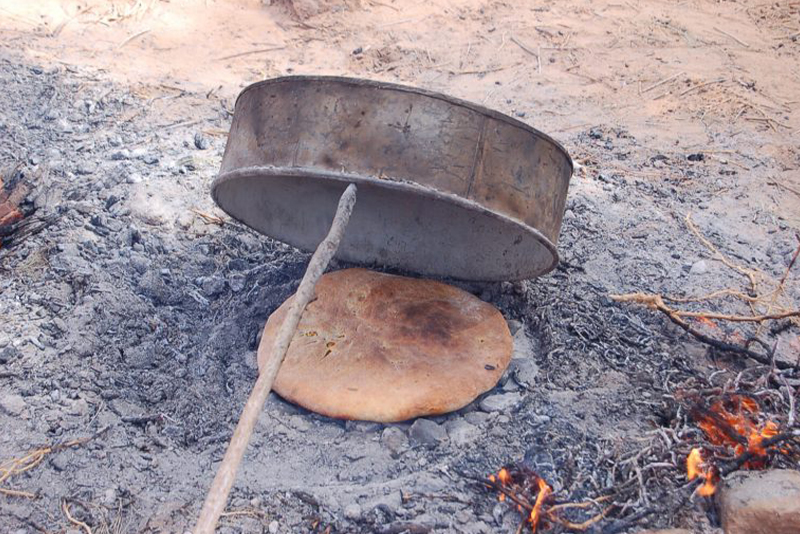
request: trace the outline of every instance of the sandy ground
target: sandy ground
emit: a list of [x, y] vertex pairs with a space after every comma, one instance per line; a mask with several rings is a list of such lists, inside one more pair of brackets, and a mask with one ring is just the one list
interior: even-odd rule
[[[217, 171], [236, 93], [250, 82], [284, 74], [340, 74], [411, 84], [475, 101], [521, 119], [561, 141], [581, 167], [573, 179], [561, 240], [562, 267], [547, 277], [526, 283], [467, 287], [517, 321], [517, 365], [537, 380], [535, 386], [507, 377], [491, 395], [499, 409], [479, 404], [435, 421], [445, 433], [431, 442], [408, 425], [346, 424], [315, 416], [272, 397], [259, 426], [231, 506], [246, 513], [227, 518], [221, 532], [306, 531], [401, 532], [404, 524], [445, 532], [514, 532], [517, 517], [454, 473], [486, 473], [505, 462], [524, 457], [540, 464], [564, 497], [578, 500], [618, 482], [607, 460], [639, 446], [676, 386], [707, 377], [720, 366], [734, 377], [742, 362], [717, 357], [652, 313], [610, 303], [609, 294], [636, 291], [697, 295], [728, 287], [747, 288], [747, 279], [724, 265], [686, 226], [686, 214], [726, 256], [775, 280], [786, 271], [800, 227], [800, 5], [789, 2], [525, 2], [275, 2], [198, 0], [85, 2], [0, 0], [0, 58], [2, 62], [2, 165], [20, 161], [49, 180], [34, 195], [38, 213], [58, 218], [46, 231], [0, 256], [2, 283], [0, 459], [15, 457], [36, 446], [106, 431], [88, 446], [61, 452], [15, 482], [14, 488], [44, 494], [38, 501], [0, 496], [0, 525], [9, 532], [68, 531], [61, 498], [99, 532], [178, 532], [190, 527], [254, 376], [253, 354], [263, 321], [295, 288], [307, 256], [232, 224], [210, 225], [190, 209], [221, 216], [209, 200], [208, 185]], [[663, 510], [626, 525], [625, 514], [648, 508], [646, 497], [625, 495], [631, 508], [596, 528], [635, 532], [639, 525], [714, 528], [714, 515], [699, 507]], [[678, 471], [648, 478], [649, 502], [668, 501], [681, 481]], [[798, 354], [798, 332], [790, 327], [768, 331], [786, 362]], [[784, 306], [800, 304], [797, 273], [787, 279]], [[747, 306], [731, 301], [714, 304], [722, 312], [747, 313]]]
[[[740, 170], [740, 183], [778, 214], [797, 222], [797, 199], [772, 181], [798, 189], [797, 147], [800, 130], [800, 77], [797, 6], [789, 2], [589, 2], [527, 3], [524, 7], [500, 2], [356, 2], [313, 0], [283, 2], [187, 0], [157, 1], [74, 2], [58, 0], [28, 2], [0, 1], [6, 43], [34, 62], [90, 65], [147, 93], [169, 92], [169, 87], [208, 92], [231, 101], [242, 87], [263, 78], [294, 73], [351, 75], [413, 84], [481, 103], [522, 118], [566, 143], [579, 163], [585, 158], [580, 146], [570, 146], [570, 133], [599, 124], [621, 125], [652, 153], [677, 154], [704, 151]], [[768, 172], [752, 161], [766, 157], [773, 163]]]

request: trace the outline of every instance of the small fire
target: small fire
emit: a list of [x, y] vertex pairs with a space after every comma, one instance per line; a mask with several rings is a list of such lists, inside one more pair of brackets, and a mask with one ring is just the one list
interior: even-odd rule
[[731, 395], [714, 403], [708, 410], [695, 410], [695, 416], [699, 426], [704, 432], [709, 441], [714, 445], [733, 447], [734, 453], [738, 455], [748, 452], [757, 457], [743, 465], [747, 468], [754, 468], [763, 467], [763, 460], [768, 451], [762, 445], [762, 441], [778, 434], [779, 428], [775, 422], [767, 421], [763, 424], [759, 422], [760, 410], [758, 404], [753, 398], [741, 395]]
[[[530, 525], [532, 534], [536, 532], [542, 516], [546, 499], [553, 492], [545, 480], [529, 469], [523, 468], [515, 468], [513, 475], [507, 468], [503, 467], [498, 471], [497, 475], [489, 475], [488, 479], [492, 482], [511, 492], [513, 500], [517, 503], [516, 508]], [[520, 496], [527, 503], [533, 501], [535, 495], [534, 505], [527, 504], [524, 508], [520, 503]], [[506, 494], [501, 492], [498, 498], [502, 502], [506, 500]], [[531, 509], [526, 518], [527, 509]]]
[[[779, 425], [772, 421], [761, 423], [759, 406], [755, 399], [742, 395], [728, 395], [712, 404], [708, 410], [697, 406], [693, 411], [693, 416], [709, 441], [712, 445], [732, 448], [736, 455], [748, 454], [752, 457], [742, 465], [747, 469], [764, 468], [769, 450], [763, 445], [763, 441], [779, 434]], [[693, 448], [686, 460], [687, 479], [692, 480], [700, 478], [705, 482], [698, 488], [697, 493], [703, 496], [714, 495], [720, 477], [718, 469], [711, 461], [704, 459], [700, 448]]]

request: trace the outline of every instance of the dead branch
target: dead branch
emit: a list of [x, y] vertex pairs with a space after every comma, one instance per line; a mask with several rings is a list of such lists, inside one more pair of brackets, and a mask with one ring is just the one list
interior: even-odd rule
[[[772, 297], [767, 307], [766, 313], [769, 314], [773, 309], [778, 298], [783, 294], [785, 287], [785, 283], [789, 273], [794, 265], [800, 253], [800, 235], [795, 235], [798, 241], [798, 245], [792, 257], [788, 266], [779, 282], [777, 289], [773, 292]], [[762, 324], [760, 325], [756, 332], [757, 337], [760, 333]]]
[[689, 93], [701, 88], [711, 85], [723, 82], [727, 80], [724, 78], [721, 78], [714, 80], [696, 85], [695, 85], [681, 92], [678, 96], [684, 96]]
[[747, 322], [760, 323], [770, 320], [778, 320], [787, 318], [800, 316], [800, 310], [793, 310], [772, 314], [751, 315], [750, 316], [722, 314], [708, 311], [695, 312], [676, 310], [670, 308], [664, 304], [662, 296], [655, 294], [633, 293], [622, 295], [611, 295], [611, 299], [621, 302], [636, 302], [665, 312], [680, 317], [685, 317], [700, 318], [733, 322]]
[[223, 226], [226, 222], [220, 217], [203, 212], [195, 208], [191, 208], [190, 211], [201, 217], [206, 223], [210, 224], [214, 224], [219, 226]]
[[73, 517], [70, 512], [69, 503], [68, 499], [63, 499], [61, 508], [69, 522], [76, 526], [82, 528], [86, 534], [93, 534], [92, 529], [84, 522], [78, 520]]
[[[691, 317], [700, 317], [733, 320], [727, 317], [747, 317], [745, 316], [726, 316], [719, 314], [710, 314], [691, 312], [679, 312], [667, 306], [660, 295], [638, 293], [622, 295], [610, 295], [611, 299], [620, 302], [634, 302], [662, 312], [674, 323], [696, 338], [700, 341], [723, 351], [745, 355], [756, 361], [765, 365], [774, 365], [779, 368], [794, 368], [794, 366], [777, 360], [773, 362], [771, 355], [761, 354], [739, 345], [722, 341], [702, 333], [683, 320], [681, 315]], [[754, 316], [746, 319], [754, 322], [790, 316], [800, 316], [800, 310], [782, 314], [778, 314], [771, 316]]]
[[612, 504], [594, 516], [580, 523], [575, 523], [561, 518], [552, 513], [551, 515], [552, 510], [548, 510], [547, 513], [548, 520], [552, 521], [573, 530], [583, 531], [587, 530], [592, 526], [607, 516], [612, 510], [616, 508], [616, 505]]
[[[720, 473], [723, 477], [739, 469], [739, 468], [757, 455], [755, 451], [751, 450], [747, 450], [735, 458], [727, 465], [724, 468], [720, 469]], [[797, 435], [793, 432], [785, 432], [763, 440], [759, 446], [765, 450], [769, 450], [773, 446], [788, 441], [796, 441]]]
[[285, 46], [274, 46], [271, 47], [253, 50], [238, 53], [217, 58], [216, 57], [216, 61], [222, 61], [232, 59], [249, 55], [257, 54], [266, 53], [274, 51], [282, 50], [286, 48]]
[[[240, 464], [256, 423], [279, 369], [282, 364], [303, 312], [308, 304], [314, 297], [316, 285], [338, 248], [356, 201], [356, 185], [350, 184], [341, 197], [329, 232], [312, 256], [289, 311], [274, 340], [264, 365], [244, 408], [228, 448], [212, 484], [200, 514], [194, 534], [213, 534], [220, 515], [223, 511]], [[270, 340], [263, 338], [258, 352], [268, 350]]]
[[676, 297], [664, 295], [662, 299], [677, 303], [683, 303], [702, 302], [726, 297], [727, 296], [732, 296], [748, 302], [758, 303], [765, 297], [761, 296], [750, 296], [745, 294], [740, 291], [731, 288], [727, 288], [704, 295], [695, 297]]
[[786, 190], [796, 194], [796, 195], [800, 196], [800, 190], [795, 189], [782, 183], [775, 181], [770, 181], [772, 182], [767, 182], [768, 185], [774, 185], [774, 186], [786, 189]]
[[740, 266], [733, 263], [729, 260], [706, 238], [701, 234], [691, 218], [691, 214], [687, 213], [685, 220], [687, 226], [701, 242], [707, 248], [716, 255], [723, 264], [736, 271], [748, 277], [751, 284], [751, 289], [753, 294], [757, 294], [757, 276], [764, 274], [759, 271], [752, 270]]
[[642, 90], [642, 94], [646, 93], [652, 90], [679, 77], [685, 73], [685, 70], [678, 73], [669, 77], [665, 78]]
[[[47, 455], [73, 447], [80, 446], [90, 441], [105, 432], [110, 427], [106, 426], [91, 436], [37, 449], [20, 458], [16, 458], [3, 462], [0, 466], [0, 484], [4, 483], [13, 477], [31, 470], [38, 466]], [[0, 487], [0, 493], [5, 495], [29, 498], [36, 498], [36, 494], [28, 492], [16, 490]]]
[[488, 479], [478, 478], [473, 478], [490, 489], [497, 491], [506, 496], [516, 504], [520, 506], [528, 512], [533, 511], [533, 505], [526, 500], [518, 496], [513, 492], [503, 486], [503, 485]]

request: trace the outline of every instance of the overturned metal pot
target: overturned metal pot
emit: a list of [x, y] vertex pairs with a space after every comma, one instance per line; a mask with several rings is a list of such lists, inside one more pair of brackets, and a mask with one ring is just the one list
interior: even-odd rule
[[552, 270], [558, 262], [556, 247], [573, 165], [567, 151], [556, 141], [526, 124], [480, 106], [421, 89], [365, 80], [334, 77], [291, 76], [264, 81], [245, 88], [238, 98], [220, 173], [212, 187], [213, 199], [230, 215], [258, 231], [305, 250], [313, 250], [326, 233], [339, 198], [349, 182], [358, 184], [359, 199], [337, 257], [364, 265], [385, 265], [422, 274], [470, 280], [513, 280], [531, 278]]

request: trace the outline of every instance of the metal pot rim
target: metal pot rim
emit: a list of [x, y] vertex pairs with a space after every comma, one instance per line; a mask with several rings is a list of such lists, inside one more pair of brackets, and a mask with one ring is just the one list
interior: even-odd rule
[[[211, 186], [212, 198], [217, 205], [225, 209], [217, 193], [218, 187], [224, 183], [243, 178], [301, 177], [328, 182], [334, 180], [344, 185], [352, 183], [411, 193], [431, 200], [445, 202], [499, 221], [517, 228], [521, 231], [528, 234], [537, 241], [550, 253], [551, 259], [550, 265], [535, 276], [539, 276], [549, 273], [558, 265], [559, 257], [556, 246], [538, 230], [520, 221], [489, 209], [476, 202], [454, 194], [423, 186], [415, 182], [403, 180], [383, 179], [363, 175], [344, 172], [333, 172], [320, 169], [300, 167], [288, 168], [272, 166], [249, 166], [218, 174]], [[247, 223], [231, 215], [235, 219], [249, 226]]]
[[555, 145], [564, 155], [570, 166], [570, 176], [574, 171], [574, 163], [566, 148], [559, 142], [550, 136], [526, 123], [500, 112], [472, 102], [433, 91], [406, 85], [380, 81], [359, 78], [325, 75], [290, 75], [266, 79], [246, 86], [237, 97], [235, 107], [245, 93], [263, 86], [289, 82], [307, 81], [343, 83], [358, 86], [372, 87], [378, 89], [386, 89], [417, 94], [467, 108], [522, 129]]

